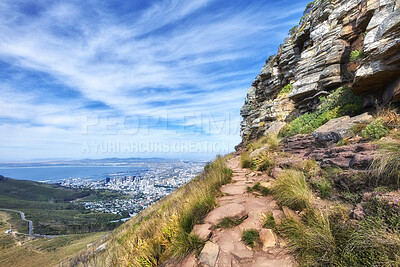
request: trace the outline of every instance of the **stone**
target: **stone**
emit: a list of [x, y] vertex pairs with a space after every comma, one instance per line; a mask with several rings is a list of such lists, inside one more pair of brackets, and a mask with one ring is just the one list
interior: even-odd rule
[[214, 225], [218, 224], [223, 218], [228, 217], [236, 220], [242, 218], [247, 215], [245, 208], [242, 204], [232, 203], [230, 204], [219, 207], [216, 208], [209, 213], [204, 220], [204, 222]]
[[284, 213], [280, 210], [273, 210], [272, 213], [274, 220], [276, 225], [278, 225], [282, 222], [282, 218], [283, 220], [285, 216]]
[[246, 249], [247, 250], [235, 250], [231, 251], [231, 254], [235, 260], [236, 260], [241, 264], [248, 263], [252, 261], [254, 252]]
[[208, 240], [212, 233], [213, 232], [209, 229], [213, 226], [211, 224], [205, 223], [207, 224], [196, 225], [193, 227], [192, 234], [196, 234], [200, 239], [204, 240]]
[[253, 151], [250, 155], [251, 158], [253, 158], [257, 156], [263, 152], [264, 151], [268, 149], [268, 145], [264, 145], [264, 146]]
[[271, 176], [275, 178], [278, 178], [276, 177], [280, 174], [279, 173], [283, 171], [283, 169], [278, 167], [274, 167], [271, 171]]
[[275, 121], [270, 124], [269, 124], [268, 128], [264, 133], [263, 135], [266, 136], [270, 134], [275, 134], [279, 133], [279, 132], [286, 124], [285, 122], [279, 121]]
[[312, 158], [319, 162], [322, 167], [326, 167], [328, 166], [335, 165], [341, 168], [346, 169], [350, 168], [363, 170], [368, 168], [373, 160], [374, 156], [377, 146], [373, 144], [365, 143], [357, 143], [349, 145], [337, 147], [325, 148], [319, 148], [308, 152], [304, 156]]
[[344, 116], [339, 118], [333, 119], [329, 121], [325, 124], [316, 129], [313, 133], [314, 138], [319, 142], [327, 142], [331, 141], [336, 142], [350, 135], [351, 129], [355, 124], [360, 123], [367, 123], [373, 120], [373, 117], [367, 113], [362, 114], [354, 117]]
[[211, 267], [215, 266], [215, 264], [219, 254], [219, 246], [216, 244], [211, 242], [207, 242], [204, 247], [200, 254], [198, 259], [199, 263], [203, 264], [207, 266], [211, 266]]
[[285, 206], [282, 206], [282, 210], [284, 215], [285, 215], [286, 218], [290, 218], [295, 220], [296, 221], [300, 222], [301, 220], [301, 219], [297, 213], [291, 209]]
[[192, 254], [191, 254], [187, 256], [182, 261], [180, 265], [180, 267], [196, 267], [198, 266], [197, 263], [196, 257]]
[[365, 212], [361, 204], [360, 203], [354, 208], [356, 209], [354, 209], [352, 214], [354, 219], [359, 220], [363, 219], [365, 216]]
[[260, 236], [260, 238], [263, 244], [263, 250], [265, 250], [271, 247], [275, 247], [277, 243], [277, 238], [273, 230], [269, 229], [262, 229], [259, 234]]

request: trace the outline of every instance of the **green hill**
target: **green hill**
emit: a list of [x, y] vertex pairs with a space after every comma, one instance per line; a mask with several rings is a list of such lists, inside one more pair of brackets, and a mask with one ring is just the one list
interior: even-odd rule
[[[85, 233], [112, 230], [121, 223], [109, 223], [122, 218], [122, 216], [114, 214], [96, 212], [85, 209], [83, 205], [78, 202], [70, 202], [73, 200], [85, 198], [95, 199], [103, 197], [104, 194], [115, 194], [111, 192], [101, 192], [90, 190], [76, 189], [72, 189], [56, 185], [42, 183], [24, 180], [17, 180], [0, 176], [0, 208], [19, 210], [25, 213], [27, 219], [32, 220], [35, 234], [58, 235], [68, 234]], [[18, 214], [9, 211], [14, 228], [23, 233], [27, 233], [27, 224], [18, 219]]]
[[62, 202], [69, 201], [88, 196], [91, 194], [89, 190], [83, 190], [66, 188], [58, 185], [41, 183], [25, 180], [18, 180], [10, 178], [5, 177], [0, 174], [0, 195], [24, 200], [37, 201], [41, 201]]

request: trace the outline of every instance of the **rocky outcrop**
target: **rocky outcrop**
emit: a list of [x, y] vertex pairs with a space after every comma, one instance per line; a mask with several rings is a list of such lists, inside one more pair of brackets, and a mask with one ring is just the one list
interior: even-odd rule
[[325, 124], [315, 130], [313, 133], [314, 138], [319, 142], [327, 142], [331, 141], [336, 142], [350, 135], [352, 127], [356, 124], [361, 123], [367, 123], [372, 121], [373, 117], [367, 113], [363, 113], [363, 114], [356, 116], [350, 118], [349, 116], [345, 116], [330, 120]]
[[[314, 159], [319, 162], [320, 165], [324, 167], [331, 166], [337, 166], [343, 169], [353, 169], [364, 170], [368, 168], [372, 162], [377, 148], [375, 144], [361, 142], [356, 142], [352, 144], [343, 146], [337, 146], [331, 142], [320, 142], [314, 138], [312, 134], [305, 135], [297, 135], [284, 140], [283, 151], [288, 152], [298, 157], [300, 161], [307, 159]], [[278, 165], [282, 167], [289, 167], [296, 163], [296, 159], [291, 159], [287, 162], [279, 162]]]
[[[400, 100], [400, 5], [398, 0], [317, 0], [310, 9], [306, 11], [298, 30], [281, 45], [276, 56], [263, 67], [260, 74], [256, 77], [248, 91], [241, 113], [243, 119], [241, 125], [241, 137], [245, 141], [268, 133], [269, 129], [275, 129], [276, 121], [282, 125], [291, 118], [303, 113], [315, 110], [321, 96], [325, 96], [332, 90], [345, 85], [351, 87], [356, 94], [375, 98], [382, 103]], [[279, 94], [283, 87], [292, 83], [292, 91], [285, 96]], [[350, 61], [350, 54], [355, 51], [360, 51], [359, 56], [356, 60]]]

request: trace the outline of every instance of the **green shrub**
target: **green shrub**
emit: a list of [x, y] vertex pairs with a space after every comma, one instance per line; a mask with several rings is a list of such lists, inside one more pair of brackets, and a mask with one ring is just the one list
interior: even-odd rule
[[270, 55], [265, 61], [265, 62], [267, 65], [270, 61], [271, 63], [272, 58], [273, 60], [276, 55], [274, 54], [272, 55]]
[[329, 196], [332, 190], [332, 186], [330, 182], [325, 178], [322, 176], [317, 175], [319, 176], [310, 177], [309, 181], [312, 186], [320, 192], [322, 198], [325, 198]]
[[264, 196], [269, 195], [271, 193], [269, 188], [265, 187], [260, 185], [260, 182], [257, 182], [251, 189], [251, 191], [255, 191], [254, 190], [259, 192]]
[[381, 119], [377, 119], [376, 121], [372, 122], [363, 130], [361, 132], [362, 137], [368, 139], [379, 139], [387, 135], [389, 131], [388, 128], [385, 127]]
[[330, 120], [336, 118], [347, 115], [353, 116], [358, 114], [362, 111], [363, 99], [354, 95], [350, 88], [346, 87], [341, 87], [326, 97], [320, 97], [320, 104], [316, 112], [310, 113], [306, 113], [298, 117], [282, 128], [279, 135], [287, 137], [296, 134], [303, 134], [310, 133]]
[[255, 229], [246, 229], [242, 234], [242, 239], [246, 245], [247, 245], [252, 248], [254, 248], [256, 245], [261, 243], [261, 242], [258, 231]]
[[358, 50], [356, 50], [352, 51], [350, 57], [350, 61], [356, 61], [356, 60], [364, 58], [364, 54], [362, 49]]
[[263, 220], [263, 228], [272, 229], [276, 229], [276, 223], [272, 212], [270, 212], [266, 214]]
[[376, 196], [371, 198], [363, 204], [363, 208], [364, 208], [366, 213], [371, 217], [381, 218], [384, 223], [393, 230], [400, 231], [400, 204], [398, 198], [394, 198], [390, 201], [382, 199]]
[[294, 35], [297, 31], [298, 25], [293, 26], [289, 31], [288, 34], [290, 36]]
[[291, 93], [293, 89], [293, 85], [291, 84], [287, 84], [287, 85], [283, 87], [281, 91], [279, 92], [278, 97], [282, 97], [283, 96]]
[[280, 172], [272, 188], [272, 192], [278, 202], [282, 206], [286, 206], [292, 209], [297, 210], [302, 210], [310, 205], [310, 200], [312, 196], [303, 173], [299, 171], [290, 169]]
[[240, 157], [240, 163], [242, 168], [245, 168], [254, 169], [256, 166], [252, 159], [250, 157], [248, 153], [246, 151], [242, 153]]

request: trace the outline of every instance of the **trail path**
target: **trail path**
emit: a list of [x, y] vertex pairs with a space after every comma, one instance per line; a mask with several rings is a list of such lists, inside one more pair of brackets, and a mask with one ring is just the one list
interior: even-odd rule
[[[225, 195], [217, 199], [217, 207], [208, 214], [204, 220], [204, 225], [195, 226], [195, 231], [200, 235], [208, 236], [210, 232], [208, 229], [213, 229], [211, 225], [216, 225], [219, 221], [225, 217], [238, 218], [247, 217], [241, 224], [235, 227], [227, 229], [219, 229], [211, 230], [211, 237], [196, 262], [194, 258], [187, 258], [182, 264], [182, 266], [196, 266], [234, 267], [238, 266], [249, 267], [253, 266], [262, 267], [272, 267], [295, 266], [293, 258], [288, 252], [284, 245], [284, 242], [270, 230], [262, 228], [263, 213], [273, 212], [275, 218], [280, 218], [284, 215], [276, 203], [271, 196], [261, 196], [246, 192], [247, 186], [252, 186], [258, 182], [265, 182], [270, 178], [264, 174], [262, 175], [241, 168], [239, 162], [239, 157], [235, 157], [227, 162], [227, 166], [233, 170], [233, 179], [232, 183], [222, 186], [221, 191]], [[263, 242], [263, 247], [256, 249], [250, 249], [241, 239], [243, 231], [250, 228], [257, 229]]]
[[4, 211], [15, 212], [20, 214], [20, 216], [21, 220], [27, 222], [28, 224], [28, 235], [34, 237], [54, 238], [58, 237], [69, 236], [67, 235], [46, 235], [34, 234], [33, 231], [33, 223], [31, 220], [27, 220], [25, 217], [25, 213], [21, 211], [17, 210], [10, 209], [0, 208], [0, 210]]

